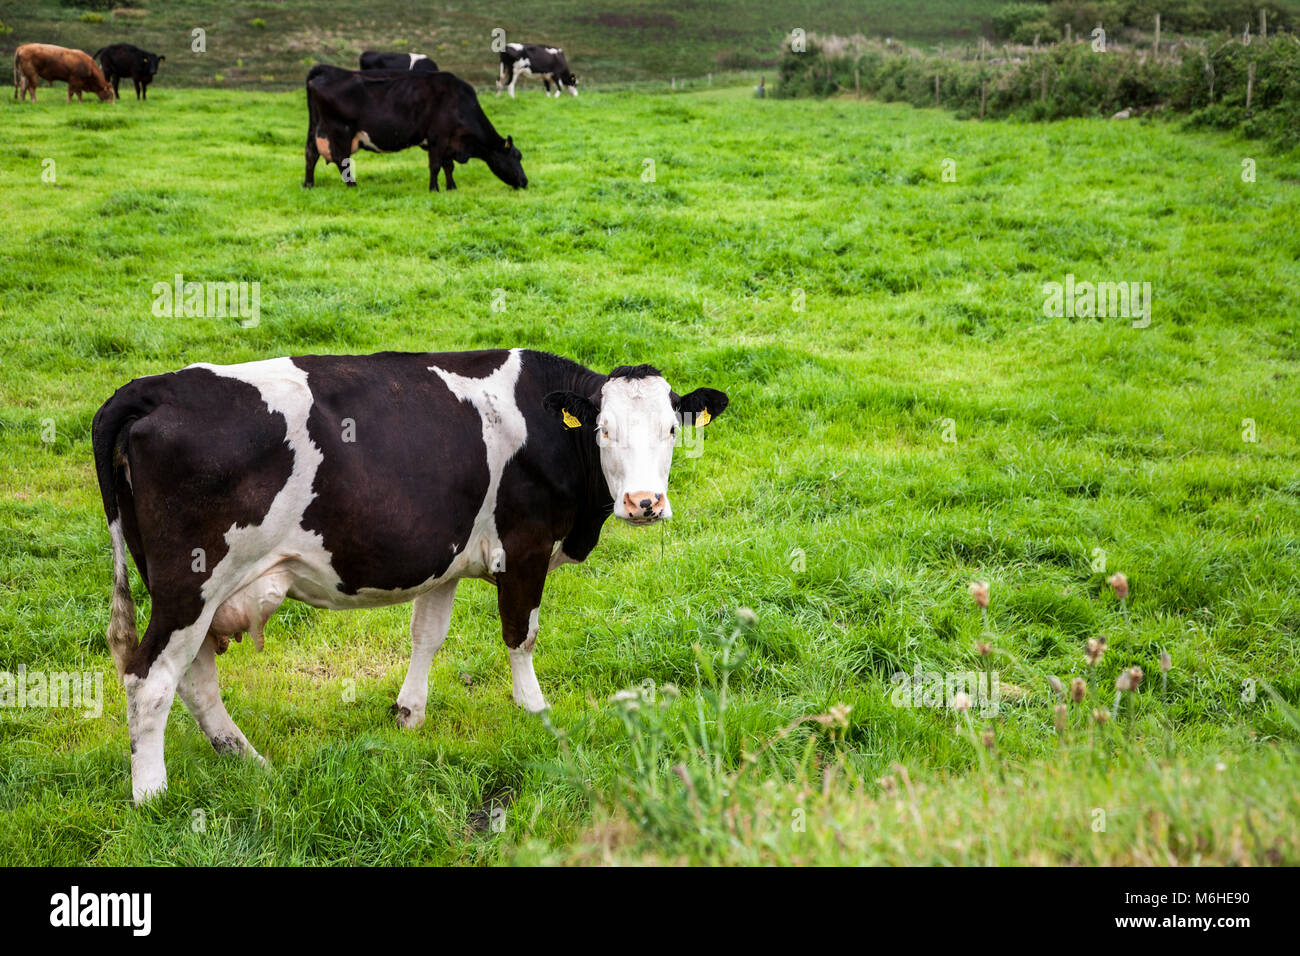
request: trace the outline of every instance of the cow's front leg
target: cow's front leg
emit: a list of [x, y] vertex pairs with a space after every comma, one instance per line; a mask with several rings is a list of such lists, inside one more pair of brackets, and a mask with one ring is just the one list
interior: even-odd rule
[[253, 747], [231, 718], [221, 698], [217, 676], [215, 638], [209, 633], [176, 688], [186, 707], [218, 753], [232, 753], [267, 763]]
[[453, 174], [455, 162], [451, 159], [445, 159], [442, 164], [442, 170], [444, 175], [446, 190], [451, 191], [457, 188], [453, 178]]
[[428, 676], [432, 660], [444, 642], [448, 633], [457, 582], [453, 580], [416, 598], [414, 602], [411, 626], [412, 654], [408, 671], [393, 708], [398, 723], [404, 727], [417, 728], [424, 723], [428, 692]]
[[539, 628], [538, 615], [550, 555], [548, 550], [516, 557], [507, 549], [506, 570], [497, 574], [499, 614], [501, 618], [503, 638], [508, 648], [512, 674], [514, 701], [526, 710], [535, 713], [545, 710], [547, 706], [534, 672], [532, 657]]
[[435, 192], [439, 191], [438, 182], [438, 174], [442, 167], [442, 161], [440, 152], [431, 145], [428, 149], [429, 179], [429, 191]]

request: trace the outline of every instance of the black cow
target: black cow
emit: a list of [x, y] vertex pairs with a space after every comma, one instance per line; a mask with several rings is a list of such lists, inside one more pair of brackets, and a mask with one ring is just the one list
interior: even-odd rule
[[[698, 429], [727, 408], [727, 395], [706, 387], [679, 396], [653, 366], [618, 367], [607, 377], [553, 354], [516, 349], [453, 353], [383, 353], [367, 356], [301, 356], [225, 366], [203, 364], [133, 380], [100, 407], [91, 426], [94, 458], [112, 543], [114, 583], [108, 642], [126, 689], [134, 798], [138, 802], [166, 789], [163, 731], [176, 692], [216, 749], [260, 758], [225, 710], [217, 684], [215, 656], [246, 631], [260, 647], [264, 624], [287, 597], [332, 610], [413, 602], [411, 663], [394, 708], [399, 724], [418, 728], [425, 718], [430, 662], [446, 637], [457, 580], [471, 576], [495, 583], [515, 702], [534, 713], [547, 707], [531, 663], [545, 578], [561, 565], [586, 559], [610, 515], [643, 526], [672, 516], [666, 488], [675, 445], [700, 450]], [[152, 599], [148, 627], [139, 640], [129, 582], [128, 551]]]
[[119, 92], [120, 79], [128, 77], [133, 80], [137, 99], [147, 99], [147, 87], [158, 72], [159, 63], [165, 60], [165, 56], [154, 54], [127, 43], [119, 43], [102, 48], [94, 54], [94, 58], [100, 61], [106, 78], [113, 84], [115, 95]]
[[409, 71], [422, 72], [437, 72], [438, 68], [436, 63], [424, 54], [412, 53], [408, 54], [365, 51], [360, 56], [360, 69], [364, 71], [369, 70]]
[[543, 79], [546, 95], [550, 96], [550, 82], [554, 81], [557, 87], [555, 95], [558, 99], [566, 87], [573, 96], [578, 96], [577, 84], [578, 80], [569, 68], [562, 49], [538, 44], [508, 43], [500, 54], [500, 66], [497, 84], [497, 95], [499, 96], [507, 79], [510, 96], [514, 98], [514, 86], [518, 78], [523, 75], [539, 76]]
[[520, 155], [511, 138], [501, 138], [482, 110], [472, 85], [447, 72], [353, 71], [319, 64], [310, 70], [306, 83], [309, 114], [304, 187], [312, 187], [318, 156], [338, 166], [347, 186], [356, 186], [351, 156], [360, 148], [383, 153], [419, 146], [428, 152], [431, 191], [438, 191], [437, 172], [442, 168], [448, 190], [456, 188], [453, 178], [454, 162], [466, 163], [472, 158], [482, 159], [499, 179], [516, 189], [528, 186]]

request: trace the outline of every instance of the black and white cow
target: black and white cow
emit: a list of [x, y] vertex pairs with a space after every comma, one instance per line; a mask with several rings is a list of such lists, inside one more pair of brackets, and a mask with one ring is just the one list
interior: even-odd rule
[[448, 190], [457, 188], [453, 179], [454, 164], [481, 158], [498, 178], [516, 189], [528, 186], [520, 155], [510, 136], [502, 139], [484, 113], [472, 86], [448, 72], [355, 71], [319, 64], [309, 71], [306, 82], [309, 122], [305, 151], [306, 165], [304, 187], [314, 187], [314, 170], [319, 157], [338, 166], [347, 186], [356, 186], [352, 157], [359, 149], [388, 153], [418, 146], [428, 151], [431, 191], [438, 191], [437, 172], [442, 169]]
[[165, 56], [151, 53], [128, 43], [116, 43], [96, 51], [92, 58], [99, 60], [105, 77], [113, 86], [116, 97], [120, 98], [119, 84], [122, 78], [127, 77], [132, 78], [137, 99], [147, 100], [147, 87], [157, 74], [160, 62], [165, 60]]
[[497, 87], [498, 97], [507, 82], [510, 95], [513, 99], [515, 83], [521, 75], [540, 76], [544, 83], [546, 95], [550, 96], [550, 85], [553, 80], [557, 87], [555, 95], [558, 99], [566, 87], [573, 96], [578, 96], [577, 79], [570, 69], [561, 48], [535, 44], [508, 43], [500, 54], [500, 65]]
[[[165, 789], [164, 728], [176, 692], [216, 749], [261, 759], [226, 711], [218, 688], [215, 656], [247, 632], [260, 647], [264, 624], [287, 597], [332, 610], [413, 602], [411, 663], [394, 707], [400, 725], [418, 728], [425, 718], [429, 667], [446, 636], [458, 579], [473, 577], [495, 582], [516, 703], [534, 713], [546, 707], [531, 662], [547, 573], [589, 556], [609, 515], [642, 526], [672, 516], [666, 488], [675, 445], [698, 447], [697, 429], [727, 408], [727, 394], [707, 387], [679, 396], [653, 366], [618, 367], [607, 376], [548, 353], [515, 349], [454, 353], [383, 353], [367, 356], [301, 356], [226, 366], [203, 364], [134, 380], [121, 388], [98, 410], [91, 429], [96, 468], [112, 544], [114, 579], [108, 642], [127, 694], [134, 800], [141, 801]], [[129, 552], [153, 600], [147, 630], [139, 640], [128, 575]]]
[[381, 70], [427, 72], [438, 72], [437, 63], [422, 53], [384, 53], [367, 51], [360, 54], [360, 69], [364, 71], [369, 70]]

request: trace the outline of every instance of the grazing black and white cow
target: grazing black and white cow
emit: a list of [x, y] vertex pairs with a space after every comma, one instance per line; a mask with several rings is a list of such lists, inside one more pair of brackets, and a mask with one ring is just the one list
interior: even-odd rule
[[452, 174], [455, 162], [466, 163], [472, 158], [482, 159], [499, 179], [516, 189], [528, 186], [519, 151], [509, 136], [502, 139], [484, 113], [472, 86], [450, 73], [355, 71], [319, 64], [309, 71], [306, 83], [309, 116], [304, 187], [314, 187], [314, 171], [318, 157], [338, 166], [347, 186], [356, 186], [352, 156], [359, 148], [377, 152], [391, 152], [418, 146], [428, 151], [431, 191], [438, 191], [437, 174], [442, 169], [448, 190], [456, 189]]
[[93, 58], [99, 60], [106, 78], [112, 83], [116, 97], [120, 98], [119, 87], [120, 81], [124, 76], [133, 79], [137, 99], [147, 99], [147, 87], [156, 75], [161, 61], [165, 60], [165, 56], [150, 53], [130, 44], [120, 43], [102, 48], [94, 54]]
[[[216, 749], [261, 759], [221, 703], [214, 657], [246, 632], [261, 646], [263, 625], [287, 597], [332, 610], [413, 602], [411, 662], [394, 707], [399, 724], [418, 728], [425, 718], [430, 662], [446, 638], [457, 580], [472, 576], [495, 583], [516, 703], [535, 713], [546, 706], [531, 663], [545, 578], [559, 566], [587, 558], [610, 514], [630, 524], [646, 525], [671, 516], [667, 484], [675, 444], [698, 448], [696, 430], [728, 407], [727, 394], [707, 387], [679, 396], [653, 366], [617, 367], [607, 376], [548, 353], [516, 349], [453, 353], [383, 353], [367, 356], [301, 356], [225, 366], [203, 364], [134, 380], [118, 390], [95, 415], [91, 442], [112, 544], [114, 579], [108, 642], [127, 694], [134, 798], [139, 802], [165, 789], [164, 728], [176, 692]], [[147, 629], [139, 640], [128, 576], [128, 551], [153, 599]]]
[[570, 69], [561, 48], [535, 44], [508, 43], [500, 54], [500, 65], [497, 87], [498, 97], [507, 82], [510, 96], [514, 98], [514, 86], [520, 76], [528, 75], [542, 77], [546, 94], [550, 96], [550, 85], [553, 80], [557, 88], [555, 94], [557, 98], [567, 89], [574, 96], [578, 96], [577, 79]]
[[411, 71], [422, 72], [438, 72], [437, 63], [422, 53], [384, 53], [367, 51], [360, 54], [360, 69], [364, 71], [369, 70]]

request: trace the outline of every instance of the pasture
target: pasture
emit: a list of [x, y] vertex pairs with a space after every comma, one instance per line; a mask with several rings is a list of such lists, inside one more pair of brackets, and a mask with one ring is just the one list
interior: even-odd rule
[[[1297, 864], [1300, 612], [1300, 195], [1300, 161], [1243, 141], [1151, 123], [1072, 120], [1046, 125], [961, 122], [944, 113], [867, 102], [755, 100], [751, 78], [684, 94], [631, 89], [548, 102], [531, 83], [518, 100], [481, 97], [490, 119], [521, 148], [530, 188], [511, 192], [479, 162], [457, 169], [458, 192], [429, 194], [424, 153], [358, 156], [356, 190], [322, 167], [314, 191], [303, 191], [304, 94], [152, 87], [148, 104], [36, 104], [0, 103], [9, 146], [0, 156], [0, 329], [0, 668], [103, 673], [103, 717], [62, 709], [0, 708], [0, 864], [331, 864], [653, 862]], [[237, 643], [218, 661], [226, 704], [272, 770], [218, 757], [179, 704], [168, 729], [169, 794], [131, 809], [124, 696], [105, 646], [112, 566], [88, 438], [94, 410], [128, 379], [197, 362], [236, 362], [288, 354], [500, 347], [552, 350], [598, 369], [652, 361], [679, 390], [714, 385], [732, 397], [697, 458], [679, 457], [670, 480], [676, 518], [647, 531], [609, 524], [589, 561], [557, 571], [547, 586], [535, 663], [552, 712], [543, 720], [516, 709], [490, 585], [462, 584], [448, 641], [433, 664], [427, 724], [399, 730], [388, 713], [407, 666], [409, 607], [333, 614], [290, 602], [269, 622], [265, 651]], [[1045, 316], [1043, 284], [1077, 280], [1151, 282], [1151, 322]], [[997, 715], [892, 703], [893, 674], [997, 670], [1003, 697]], [[153, 285], [185, 280], [259, 282], [260, 321], [155, 316]], [[1048, 675], [1090, 682], [1058, 731]], [[1105, 723], [1119, 673], [1137, 664], [1146, 678]], [[987, 635], [966, 586], [978, 578], [992, 584]], [[1104, 635], [1109, 649], [1091, 675], [1083, 647]], [[1123, 608], [1105, 582], [1119, 570], [1133, 589]], [[1242, 182], [1242, 158], [1256, 160], [1257, 181]], [[142, 619], [149, 599], [132, 571]]]

